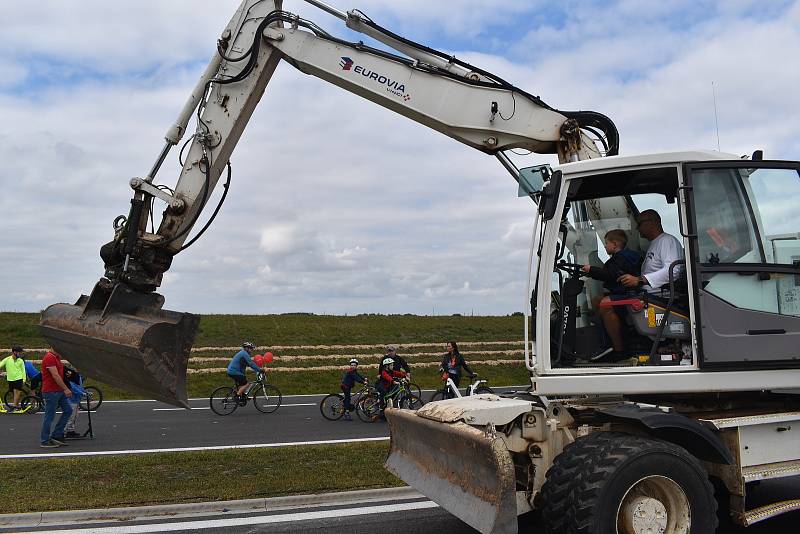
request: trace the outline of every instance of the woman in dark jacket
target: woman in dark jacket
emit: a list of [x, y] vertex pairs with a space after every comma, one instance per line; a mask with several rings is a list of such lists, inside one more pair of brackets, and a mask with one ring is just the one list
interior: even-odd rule
[[461, 354], [455, 341], [451, 341], [447, 343], [447, 353], [443, 355], [440, 372], [444, 373], [443, 379], [450, 378], [454, 383], [456, 387], [460, 387], [461, 369], [462, 367], [473, 379], [476, 375], [470, 368]]

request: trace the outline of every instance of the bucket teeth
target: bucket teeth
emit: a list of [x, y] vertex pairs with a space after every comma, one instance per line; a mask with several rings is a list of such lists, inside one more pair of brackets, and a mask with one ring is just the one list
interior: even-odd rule
[[139, 294], [120, 284], [110, 287], [98, 284], [90, 297], [82, 296], [75, 305], [53, 304], [43, 312], [40, 327], [42, 335], [56, 351], [85, 375], [112, 386], [181, 407], [189, 407], [186, 385], [186, 372], [189, 356], [199, 321], [199, 316], [160, 309], [164, 298], [156, 294]]

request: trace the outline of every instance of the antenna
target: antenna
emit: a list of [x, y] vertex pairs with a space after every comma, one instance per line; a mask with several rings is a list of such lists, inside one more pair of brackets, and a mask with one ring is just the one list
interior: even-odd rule
[[715, 84], [712, 80], [712, 92], [714, 109], [715, 121], [716, 130], [717, 144], [717, 150], [720, 151], [719, 129], [718, 120], [717, 108], [715, 90]]

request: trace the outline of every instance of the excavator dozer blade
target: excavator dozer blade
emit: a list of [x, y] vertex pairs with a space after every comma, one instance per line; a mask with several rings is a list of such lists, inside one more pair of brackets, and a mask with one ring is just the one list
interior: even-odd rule
[[199, 321], [199, 316], [161, 309], [165, 299], [156, 293], [143, 294], [132, 290], [123, 284], [111, 285], [102, 281], [95, 286], [91, 296], [82, 295], [75, 305], [53, 304], [43, 312], [40, 327], [42, 335], [57, 352], [85, 375], [115, 387], [181, 407], [189, 408], [186, 386], [186, 373], [189, 355]]
[[390, 452], [386, 462], [387, 469], [459, 519], [484, 534], [517, 534], [517, 514], [514, 465], [510, 454], [501, 439], [461, 422], [445, 423], [424, 418], [409, 410], [387, 409], [386, 414], [390, 430]]

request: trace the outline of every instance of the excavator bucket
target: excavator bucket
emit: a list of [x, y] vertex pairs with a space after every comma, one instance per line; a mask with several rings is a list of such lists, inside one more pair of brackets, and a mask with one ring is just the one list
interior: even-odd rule
[[461, 422], [447, 423], [425, 418], [410, 410], [387, 409], [386, 414], [391, 434], [390, 452], [386, 462], [387, 469], [458, 518], [484, 534], [517, 534], [517, 515], [514, 465], [509, 452], [501, 440], [494, 435]]
[[101, 280], [95, 287], [90, 296], [82, 295], [75, 305], [53, 304], [43, 312], [40, 327], [42, 335], [56, 351], [84, 374], [101, 382], [171, 404], [187, 408], [186, 372], [189, 355], [199, 321], [199, 316], [161, 309], [165, 299], [157, 293], [139, 293], [122, 284], [112, 285]]

